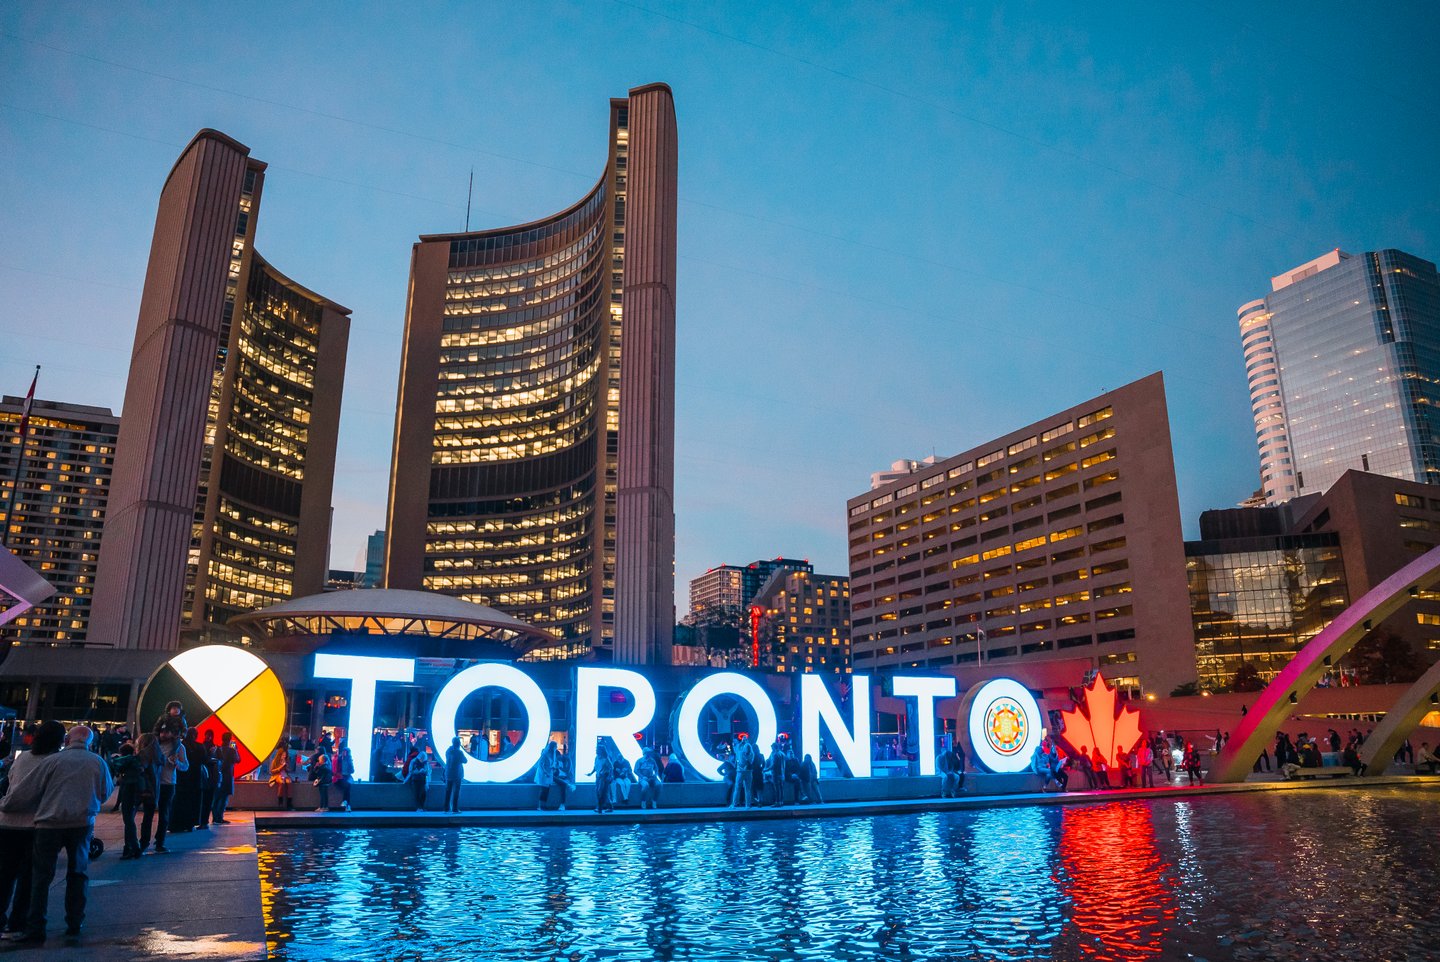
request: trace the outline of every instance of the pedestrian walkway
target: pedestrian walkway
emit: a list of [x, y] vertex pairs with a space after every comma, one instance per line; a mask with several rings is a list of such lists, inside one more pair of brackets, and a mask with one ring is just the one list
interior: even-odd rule
[[106, 811], [97, 820], [96, 834], [105, 842], [105, 853], [91, 863], [88, 910], [85, 928], [77, 941], [63, 936], [64, 874], [63, 857], [49, 899], [51, 922], [48, 940], [43, 946], [22, 948], [0, 942], [4, 957], [42, 962], [134, 962], [139, 959], [194, 960], [251, 960], [267, 958], [254, 824], [250, 812], [227, 813], [229, 823], [210, 830], [171, 835], [167, 840], [168, 854], [148, 853], [138, 860], [120, 861], [124, 831], [119, 816]]

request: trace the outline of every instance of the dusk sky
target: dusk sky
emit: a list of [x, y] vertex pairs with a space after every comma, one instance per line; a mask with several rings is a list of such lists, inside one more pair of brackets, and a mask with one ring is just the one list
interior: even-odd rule
[[1433, 261], [1440, 255], [1439, 4], [1101, 4], [753, 4], [596, 1], [534, 4], [148, 4], [9, 2], [0, 11], [0, 392], [22, 396], [42, 363], [39, 397], [120, 409], [159, 191], [180, 150], [200, 127], [226, 131], [268, 164], [256, 246], [279, 270], [353, 310], [334, 504], [333, 567], [350, 568], [383, 520], [410, 249], [418, 234], [462, 230], [470, 169], [474, 169], [473, 229], [527, 222], [566, 207], [591, 188], [605, 165], [609, 98], [653, 80], [672, 86], [680, 130], [676, 512], [678, 598], [705, 567], [778, 555], [809, 557], [822, 572], [846, 574], [845, 500], [866, 490], [870, 473], [901, 457], [948, 456], [1159, 369], [1165, 372], [1185, 534], [1194, 537], [1201, 510], [1234, 505], [1257, 487], [1257, 458], [1236, 324], [1236, 307], [1269, 291], [1269, 278], [1331, 249], [1401, 248]]

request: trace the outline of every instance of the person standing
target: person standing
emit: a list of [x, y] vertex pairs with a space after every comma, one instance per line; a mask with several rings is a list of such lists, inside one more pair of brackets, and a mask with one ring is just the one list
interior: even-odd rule
[[293, 803], [290, 767], [290, 750], [283, 741], [272, 754], [269, 769], [269, 784], [275, 789], [277, 809], [293, 810]]
[[351, 790], [354, 774], [354, 766], [353, 757], [349, 748], [347, 738], [340, 738], [337, 742], [337, 747], [333, 757], [334, 782], [340, 793], [341, 801], [341, 810], [345, 812], [351, 812]]
[[445, 812], [450, 813], [459, 813], [461, 792], [464, 780], [464, 772], [466, 753], [462, 748], [459, 736], [454, 736], [445, 754]]
[[168, 830], [174, 833], [186, 833], [194, 830], [199, 822], [203, 785], [208, 783], [208, 757], [196, 739], [196, 732], [191, 728], [179, 743], [187, 760], [187, 768], [177, 769]]
[[[35, 842], [34, 811], [14, 812], [0, 812], [0, 920], [7, 932], [17, 934], [24, 931], [29, 914]], [[43, 759], [60, 751], [65, 740], [65, 729], [56, 721], [43, 721], [35, 727], [29, 750], [20, 752], [8, 769], [9, 797], [21, 791]]]
[[596, 813], [614, 812], [610, 799], [611, 786], [613, 778], [613, 767], [607, 753], [604, 737], [596, 739], [595, 761], [589, 774], [595, 776]]
[[806, 754], [801, 762], [799, 772], [800, 787], [804, 794], [805, 802], [809, 804], [823, 804], [824, 800], [820, 791], [818, 769], [811, 755]]
[[316, 785], [319, 799], [319, 806], [314, 810], [318, 812], [326, 812], [330, 811], [329, 797], [330, 789], [333, 783], [333, 772], [329, 756], [324, 748], [318, 746], [311, 758], [306, 770], [308, 779]]
[[1193, 785], [1198, 781], [1200, 785], [1204, 785], [1200, 752], [1196, 748], [1192, 742], [1186, 746], [1183, 764], [1188, 778], [1188, 784]]
[[1137, 751], [1137, 763], [1140, 770], [1140, 787], [1154, 787], [1154, 752], [1149, 740], [1140, 742]]
[[76, 726], [69, 731], [64, 749], [41, 760], [19, 790], [10, 792], [0, 803], [0, 811], [34, 811], [35, 841], [31, 883], [31, 899], [26, 928], [18, 943], [37, 945], [45, 942], [49, 890], [55, 874], [57, 857], [63, 849], [67, 857], [65, 912], [67, 936], [78, 936], [84, 921], [87, 902], [89, 854], [95, 819], [114, 787], [108, 765], [89, 748], [94, 733], [86, 726]]
[[203, 779], [200, 784], [200, 802], [198, 828], [208, 831], [213, 812], [214, 802], [221, 777], [220, 767], [218, 763], [218, 748], [214, 740], [214, 729], [208, 729], [203, 732], [203, 737], [199, 744], [199, 750], [205, 762], [205, 770]]
[[221, 737], [221, 742], [216, 751], [214, 762], [219, 778], [216, 784], [212, 806], [212, 819], [215, 824], [227, 824], [225, 817], [229, 799], [234, 793], [235, 769], [241, 759], [232, 732], [224, 732]]
[[[140, 858], [141, 847], [137, 833], [135, 818], [137, 811], [148, 802], [149, 813], [153, 815], [155, 794], [157, 789], [155, 768], [152, 749], [148, 760], [140, 755], [134, 744], [127, 742], [120, 746], [119, 754], [112, 763], [118, 786], [117, 799], [121, 806], [122, 818], [124, 826], [124, 845], [120, 859], [125, 860]], [[153, 746], [154, 735], [149, 735], [149, 744]]]
[[[742, 805], [747, 809], [754, 806], [753, 772], [756, 752], [752, 743], [748, 738], [739, 742], [739, 747], [735, 754], [735, 762], [736, 772], [734, 790], [728, 807], [732, 809]], [[637, 763], [636, 774], [640, 776], [640, 769]]]
[[428, 757], [422, 752], [419, 752], [409, 760], [405, 780], [411, 791], [416, 812], [424, 812], [427, 796], [429, 769]]
[[157, 827], [155, 839], [157, 853], [166, 853], [165, 839], [170, 826], [176, 791], [177, 774], [186, 772], [190, 766], [185, 747], [170, 727], [160, 727], [157, 736], [157, 747], [160, 767], [159, 790], [156, 803]]
[[565, 778], [564, 758], [559, 752], [557, 743], [552, 740], [547, 743], [536, 766], [536, 783], [539, 788], [539, 799], [536, 810], [543, 810], [549, 798], [549, 794], [552, 788], [559, 789], [558, 811], [565, 811], [566, 790], [568, 783]]

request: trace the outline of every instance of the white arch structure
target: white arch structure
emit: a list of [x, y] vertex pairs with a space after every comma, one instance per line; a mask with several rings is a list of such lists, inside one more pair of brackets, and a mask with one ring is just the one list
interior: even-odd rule
[[1383, 775], [1401, 745], [1428, 712], [1435, 709], [1430, 699], [1440, 690], [1440, 662], [1436, 662], [1390, 708], [1383, 719], [1366, 739], [1360, 751], [1360, 759], [1366, 766], [1365, 775]]
[[1272, 744], [1274, 736], [1289, 716], [1293, 705], [1313, 688], [1329, 666], [1352, 649], [1369, 631], [1419, 593], [1440, 581], [1440, 546], [1420, 556], [1373, 588], [1346, 609], [1304, 647], [1259, 695], [1217, 759], [1209, 775], [1212, 782], [1241, 782], [1249, 775], [1261, 750]]

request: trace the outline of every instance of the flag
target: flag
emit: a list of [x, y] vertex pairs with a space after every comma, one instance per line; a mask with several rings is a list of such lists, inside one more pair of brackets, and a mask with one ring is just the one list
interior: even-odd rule
[[40, 367], [37, 365], [35, 374], [23, 404], [18, 430], [19, 436], [19, 450], [18, 457], [23, 457], [24, 447], [27, 434], [28, 422], [33, 405], [34, 398]]

